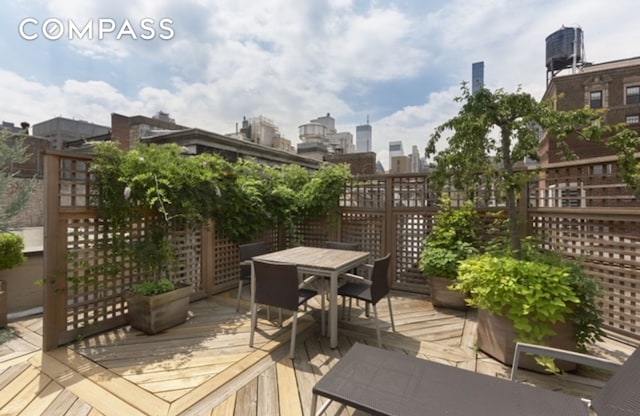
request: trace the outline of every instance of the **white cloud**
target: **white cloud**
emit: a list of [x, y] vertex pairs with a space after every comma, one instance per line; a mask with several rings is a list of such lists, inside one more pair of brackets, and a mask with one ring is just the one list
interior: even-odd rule
[[[471, 62], [484, 61], [486, 86], [514, 91], [518, 85], [538, 98], [545, 90], [545, 38], [563, 24], [583, 26], [587, 59], [598, 62], [640, 55], [634, 20], [627, 17], [636, 4], [630, 0], [620, 0], [615, 7], [599, 2], [532, 0], [511, 3], [505, 0], [457, 0], [440, 4], [431, 2], [409, 3], [402, 7], [387, 1], [354, 2], [349, 0], [294, 2], [279, 0], [241, 0], [233, 1], [193, 0], [181, 2], [145, 0], [98, 2], [55, 0], [6, 9], [18, 14], [10, 17], [0, 42], [1, 55], [23, 57], [23, 65], [0, 64], [0, 87], [4, 94], [0, 104], [0, 119], [16, 122], [26, 120], [35, 123], [60, 114], [108, 125], [111, 112], [152, 115], [160, 110], [170, 112], [178, 123], [222, 133], [231, 132], [242, 118], [263, 115], [273, 120], [285, 136], [297, 142], [297, 126], [330, 111], [340, 129], [355, 132], [355, 125], [364, 122], [364, 114], [376, 114], [371, 119], [374, 149], [386, 166], [388, 140], [403, 140], [406, 153], [415, 145], [422, 151], [433, 129], [456, 113], [459, 105], [453, 102], [461, 81], [471, 79]], [[103, 17], [135, 20], [146, 17], [174, 19], [175, 37], [169, 41], [88, 41], [27, 43], [14, 33], [18, 21], [31, 13], [81, 21]]]

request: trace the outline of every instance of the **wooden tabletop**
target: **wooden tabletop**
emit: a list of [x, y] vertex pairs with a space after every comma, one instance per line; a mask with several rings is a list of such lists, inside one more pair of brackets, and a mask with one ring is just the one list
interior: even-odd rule
[[343, 250], [313, 247], [299, 246], [254, 257], [253, 259], [294, 263], [301, 267], [305, 267], [333, 271], [350, 266], [353, 264], [360, 264], [368, 260], [371, 253], [360, 251]]

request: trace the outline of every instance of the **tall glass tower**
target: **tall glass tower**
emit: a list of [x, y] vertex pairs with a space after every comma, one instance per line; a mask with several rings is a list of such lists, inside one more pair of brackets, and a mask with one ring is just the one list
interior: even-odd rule
[[367, 124], [361, 125], [356, 126], [356, 152], [370, 152], [372, 149], [372, 126], [370, 125], [367, 116]]
[[484, 62], [480, 61], [472, 64], [472, 94], [474, 94], [480, 89], [484, 86]]

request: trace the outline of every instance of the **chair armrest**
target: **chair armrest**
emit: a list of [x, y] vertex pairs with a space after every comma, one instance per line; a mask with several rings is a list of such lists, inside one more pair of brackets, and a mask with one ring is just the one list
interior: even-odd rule
[[532, 353], [538, 355], [550, 357], [589, 366], [615, 372], [622, 365], [617, 363], [601, 358], [581, 353], [560, 349], [545, 346], [523, 343], [517, 343], [515, 350], [511, 375], [511, 381], [515, 381], [518, 368], [519, 357], [521, 353]]
[[368, 279], [361, 276], [350, 273], [345, 273], [344, 275], [340, 275], [345, 277], [350, 280], [348, 281], [356, 282], [361, 284], [372, 285], [372, 281]]
[[319, 278], [319, 276], [313, 275], [311, 275], [304, 279], [298, 286], [299, 289], [301, 289], [313, 282]]

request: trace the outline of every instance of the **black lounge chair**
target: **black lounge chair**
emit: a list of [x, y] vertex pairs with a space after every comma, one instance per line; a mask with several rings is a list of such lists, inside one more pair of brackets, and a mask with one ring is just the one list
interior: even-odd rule
[[[349, 351], [314, 387], [311, 408], [311, 415], [321, 415], [333, 400], [350, 407], [376, 415], [467, 416], [589, 416], [591, 410], [598, 416], [640, 416], [640, 348], [635, 351], [623, 365], [619, 367], [594, 399], [590, 402], [571, 395], [484, 375], [394, 352], [356, 343]], [[319, 396], [330, 399], [316, 412]], [[589, 365], [599, 366], [596, 360]], [[544, 353], [540, 348], [535, 353]]]

